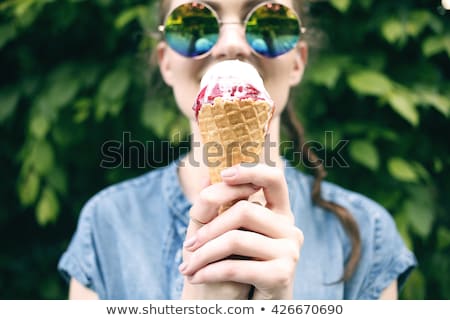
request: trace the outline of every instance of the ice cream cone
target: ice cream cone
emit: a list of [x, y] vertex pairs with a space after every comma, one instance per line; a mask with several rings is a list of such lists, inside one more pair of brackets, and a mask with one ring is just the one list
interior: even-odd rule
[[[216, 183], [222, 181], [220, 173], [223, 169], [242, 163], [259, 163], [263, 149], [268, 122], [271, 115], [272, 106], [266, 101], [262, 100], [244, 99], [225, 100], [220, 97], [216, 97], [212, 105], [208, 104], [203, 105], [198, 115], [198, 123], [204, 146], [205, 159], [208, 165], [211, 183]], [[231, 203], [221, 207], [218, 213], [221, 213], [232, 205]]]
[[[222, 181], [220, 173], [224, 169], [242, 163], [256, 163], [260, 162], [266, 134], [268, 129], [270, 119], [274, 110], [273, 102], [264, 87], [263, 81], [255, 68], [249, 64], [237, 60], [220, 62], [209, 69], [202, 79], [201, 88], [194, 105], [199, 128], [202, 138], [204, 159], [209, 169], [211, 183], [216, 183]], [[221, 207], [219, 213], [230, 207], [231, 203]]]

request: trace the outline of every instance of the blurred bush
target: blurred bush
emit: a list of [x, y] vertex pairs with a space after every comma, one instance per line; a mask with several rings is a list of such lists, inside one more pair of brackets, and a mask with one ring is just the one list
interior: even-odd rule
[[[70, 0], [5, 0], [0, 3], [0, 144], [2, 179], [0, 198], [0, 299], [60, 299], [66, 297], [67, 287], [56, 272], [56, 264], [74, 231], [81, 206], [91, 196], [105, 186], [140, 174], [169, 162], [185, 149], [189, 130], [187, 122], [179, 116], [169, 89], [163, 85], [157, 71], [149, 65], [151, 51], [156, 42], [151, 36], [157, 25], [154, 1]], [[420, 264], [402, 292], [402, 299], [450, 299], [450, 261], [449, 180], [450, 50], [449, 12], [440, 7], [439, 1], [419, 0], [332, 0], [314, 2], [306, 7], [310, 17], [307, 34], [311, 42], [310, 60], [302, 85], [293, 91], [298, 114], [306, 128], [308, 139], [324, 146], [318, 153], [324, 158], [335, 152], [340, 141], [350, 142], [340, 150], [347, 166], [328, 163], [328, 179], [367, 195], [384, 205], [393, 215], [404, 239], [417, 256]], [[143, 160], [140, 155], [123, 153], [123, 163], [104, 168], [102, 146], [110, 140], [125, 142], [124, 148], [153, 140], [158, 147]], [[164, 141], [169, 141], [175, 152], [167, 154]]]

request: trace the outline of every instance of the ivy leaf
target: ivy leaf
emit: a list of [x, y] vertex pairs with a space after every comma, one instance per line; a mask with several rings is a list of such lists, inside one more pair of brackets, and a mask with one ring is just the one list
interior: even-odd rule
[[404, 40], [406, 37], [406, 31], [403, 24], [396, 18], [390, 18], [383, 22], [381, 26], [381, 33], [383, 37], [388, 43], [393, 44], [400, 41], [400, 40]]
[[403, 210], [407, 214], [410, 225], [416, 233], [424, 239], [425, 239], [429, 236], [435, 218], [434, 205], [431, 194], [430, 190], [425, 187], [418, 187], [410, 189], [411, 195], [409, 199], [405, 202]]
[[16, 36], [16, 31], [15, 27], [11, 24], [7, 24], [5, 25], [0, 25], [0, 49], [4, 46], [11, 40]]
[[128, 72], [123, 68], [119, 67], [106, 75], [102, 81], [100, 85], [99, 91], [99, 95], [100, 99], [111, 100], [117, 100], [122, 98], [126, 92], [129, 86], [130, 82], [130, 76]]
[[408, 213], [404, 211], [404, 207], [403, 210], [396, 214], [394, 218], [395, 220], [396, 225], [401, 236], [407, 247], [411, 250], [413, 249], [413, 242], [409, 230], [408, 232], [410, 222], [409, 221], [408, 217]]
[[418, 180], [418, 176], [414, 169], [414, 167], [404, 160], [400, 158], [391, 158], [388, 162], [388, 170], [391, 176], [395, 178], [400, 181], [407, 182], [417, 182]]
[[342, 13], [343, 13], [347, 12], [350, 6], [351, 2], [351, 0], [330, 0], [331, 5], [335, 8]]
[[162, 102], [152, 101], [154, 102], [149, 102], [144, 105], [142, 115], [142, 123], [147, 127], [153, 130], [157, 136], [163, 138], [167, 133], [171, 123], [175, 120], [176, 114], [170, 109], [165, 107]]
[[430, 90], [422, 90], [420, 93], [421, 102], [425, 104], [428, 104], [435, 108], [438, 111], [443, 114], [443, 115], [448, 117], [450, 114], [450, 99], [437, 93], [432, 91], [432, 89], [428, 89]]
[[20, 201], [23, 206], [29, 206], [35, 202], [39, 191], [40, 179], [39, 175], [32, 171], [29, 171], [27, 175], [19, 180], [18, 189], [18, 193]]
[[29, 128], [30, 132], [33, 136], [39, 140], [43, 139], [46, 135], [48, 132], [50, 128], [50, 123], [48, 119], [42, 115], [38, 114], [40, 115], [33, 116], [30, 121]]
[[412, 126], [417, 126], [419, 122], [419, 115], [415, 105], [414, 100], [412, 96], [406, 93], [399, 90], [397, 90], [389, 93], [388, 97], [388, 101], [393, 110], [399, 114], [403, 118], [409, 122]]
[[56, 191], [63, 195], [67, 195], [68, 186], [67, 177], [65, 171], [63, 170], [59, 167], [55, 167], [48, 173], [46, 177], [48, 185], [50, 186]]
[[425, 290], [427, 281], [426, 282], [426, 278], [420, 270], [417, 268], [413, 270], [408, 278], [408, 285], [404, 289], [402, 294], [404, 299], [411, 300], [422, 300], [426, 299], [426, 294]]
[[432, 14], [428, 11], [422, 10], [416, 10], [409, 15], [409, 17], [407, 25], [407, 31], [409, 35], [413, 37], [417, 37], [425, 28], [430, 22], [432, 18]]
[[442, 227], [439, 227], [437, 234], [437, 247], [441, 250], [445, 249], [450, 246], [450, 230], [445, 227], [441, 226]]
[[347, 80], [351, 88], [356, 92], [364, 95], [383, 96], [392, 90], [393, 85], [390, 79], [384, 75], [378, 72], [374, 71], [366, 70], [362, 70], [349, 75]]
[[363, 8], [367, 10], [368, 9], [372, 6], [373, 0], [360, 0], [359, 3]]
[[134, 20], [138, 19], [138, 18], [147, 14], [148, 14], [147, 10], [145, 6], [140, 5], [138, 6], [132, 7], [121, 12], [114, 22], [115, 27], [118, 29], [122, 29], [127, 25]]
[[11, 87], [0, 90], [0, 124], [4, 123], [14, 112], [18, 102], [19, 98], [19, 94], [17, 90], [14, 88]]
[[310, 73], [311, 81], [318, 85], [323, 85], [330, 89], [334, 88], [342, 70], [342, 65], [346, 63], [345, 59], [337, 57], [326, 57], [319, 59], [312, 67], [314, 71]]
[[44, 190], [36, 207], [36, 215], [37, 221], [39, 225], [44, 226], [57, 220], [60, 207], [59, 205], [59, 201], [53, 189], [47, 186]]
[[356, 140], [351, 142], [349, 149], [350, 156], [357, 162], [364, 166], [373, 171], [377, 170], [379, 166], [379, 155], [377, 150], [375, 146], [371, 143], [367, 141], [363, 140]]
[[34, 167], [38, 173], [42, 175], [46, 175], [53, 168], [54, 162], [54, 152], [51, 146], [48, 142], [44, 141], [40, 141], [34, 143], [31, 150], [31, 154], [29, 155], [29, 159]]
[[429, 36], [422, 44], [422, 50], [423, 54], [427, 57], [430, 57], [439, 53], [445, 50], [445, 41], [442, 36]]

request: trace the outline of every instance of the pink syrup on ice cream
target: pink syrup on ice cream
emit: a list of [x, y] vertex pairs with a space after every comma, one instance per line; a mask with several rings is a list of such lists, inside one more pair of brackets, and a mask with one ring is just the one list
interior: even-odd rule
[[263, 81], [254, 67], [247, 63], [242, 62], [238, 60], [228, 60], [219, 63], [210, 68], [203, 77], [200, 85], [201, 89], [194, 104], [193, 109], [197, 118], [202, 105], [207, 104], [213, 105], [215, 98], [220, 97], [226, 100], [242, 99], [265, 100], [269, 102], [273, 107], [273, 102], [264, 87]]

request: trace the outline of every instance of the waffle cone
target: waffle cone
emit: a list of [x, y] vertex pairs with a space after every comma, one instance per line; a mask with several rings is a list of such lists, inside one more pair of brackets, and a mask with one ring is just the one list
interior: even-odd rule
[[[200, 110], [198, 117], [198, 124], [205, 149], [204, 151], [205, 159], [208, 164], [211, 183], [222, 182], [220, 172], [224, 169], [240, 163], [258, 163], [261, 157], [269, 120], [270, 120], [272, 108], [270, 104], [263, 100], [243, 99], [236, 99], [232, 101], [226, 100], [219, 97], [214, 100], [214, 104], [204, 104]], [[220, 212], [222, 212], [231, 206], [231, 203], [221, 207]]]

